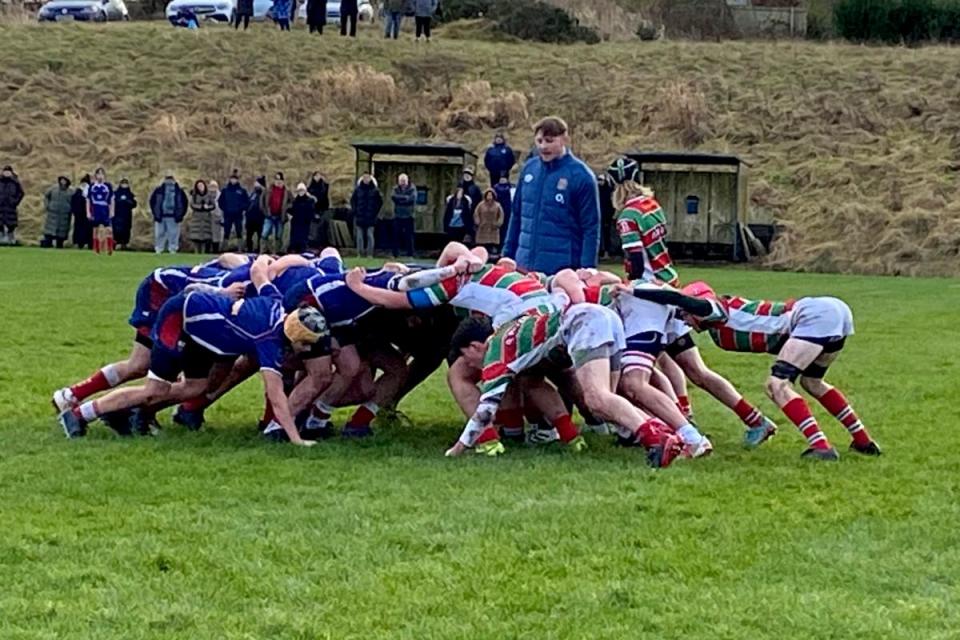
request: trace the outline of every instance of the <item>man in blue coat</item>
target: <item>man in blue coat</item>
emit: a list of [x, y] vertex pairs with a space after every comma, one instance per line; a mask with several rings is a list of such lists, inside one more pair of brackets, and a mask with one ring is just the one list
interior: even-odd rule
[[538, 154], [530, 158], [522, 168], [514, 200], [503, 252], [504, 256], [514, 259], [520, 270], [554, 274], [564, 268], [587, 268], [596, 266], [600, 241], [600, 208], [597, 181], [591, 169], [569, 151], [568, 126], [559, 117], [546, 117], [535, 125], [534, 134]]
[[493, 143], [486, 151], [484, 159], [484, 165], [490, 175], [490, 181], [491, 187], [499, 183], [501, 177], [505, 176], [509, 179], [511, 171], [516, 164], [516, 159], [514, 151], [507, 143], [503, 133], [498, 132], [495, 136]]

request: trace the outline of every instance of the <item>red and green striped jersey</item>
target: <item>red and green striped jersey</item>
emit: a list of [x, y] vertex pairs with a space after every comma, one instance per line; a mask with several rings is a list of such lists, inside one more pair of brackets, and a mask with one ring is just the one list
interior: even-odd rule
[[448, 304], [489, 316], [496, 327], [549, 300], [550, 295], [546, 287], [535, 277], [493, 265], [485, 265], [477, 273], [450, 277], [432, 286], [408, 292], [408, 300], [414, 308], [426, 308]]
[[777, 353], [789, 335], [794, 300], [779, 302], [760, 300], [751, 300], [734, 296], [723, 296], [717, 300], [710, 300], [714, 310], [708, 317], [697, 317], [697, 323], [700, 328], [708, 331], [716, 345], [722, 349], [730, 351], [762, 353]]
[[616, 285], [608, 284], [606, 285], [595, 285], [584, 287], [585, 302], [591, 303], [610, 308], [614, 308], [617, 298], [613, 295], [616, 290]]
[[617, 217], [616, 222], [622, 246], [625, 252], [642, 252], [644, 260], [643, 280], [656, 280], [675, 286], [679, 283], [679, 277], [668, 252], [666, 241], [667, 232], [665, 215], [659, 203], [652, 197], [641, 195], [628, 201]]
[[561, 329], [562, 313], [547, 305], [542, 307], [533, 309], [500, 327], [487, 341], [480, 388], [482, 400], [501, 395], [516, 375], [533, 366], [548, 356], [553, 349], [562, 342]]

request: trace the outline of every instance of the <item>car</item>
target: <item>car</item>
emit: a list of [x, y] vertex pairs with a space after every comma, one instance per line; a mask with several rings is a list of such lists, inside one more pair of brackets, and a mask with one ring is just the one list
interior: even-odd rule
[[[202, 20], [209, 20], [227, 23], [231, 22], [235, 13], [236, 0], [172, 0], [166, 7], [165, 14], [168, 19], [175, 17], [181, 10], [189, 10]], [[271, 0], [255, 0], [255, 13], [258, 5], [261, 5], [264, 11], [272, 4]]]
[[51, 0], [42, 5], [38, 11], [37, 18], [39, 22], [56, 22], [87, 21], [102, 22], [129, 19], [129, 12], [123, 0]]

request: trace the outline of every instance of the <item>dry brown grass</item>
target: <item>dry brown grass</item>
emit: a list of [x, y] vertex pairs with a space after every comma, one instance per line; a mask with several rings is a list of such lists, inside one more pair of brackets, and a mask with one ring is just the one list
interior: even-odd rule
[[[236, 166], [247, 177], [282, 169], [295, 181], [320, 168], [334, 181], [334, 201], [347, 199], [355, 160], [348, 141], [358, 138], [455, 140], [482, 152], [495, 129], [505, 128], [516, 150], [527, 151], [531, 121], [547, 113], [560, 113], [572, 123], [575, 151], [597, 168], [627, 149], [693, 149], [740, 154], [751, 166], [753, 211], [773, 215], [784, 230], [767, 261], [775, 268], [896, 274], [959, 274], [960, 60], [950, 48], [898, 49], [800, 43], [635, 43], [625, 56], [624, 44], [557, 46], [445, 39], [442, 30], [430, 48], [384, 41], [372, 30], [353, 43], [296, 31], [286, 38], [260, 25], [245, 35], [210, 27], [199, 37], [152, 23], [0, 27], [0, 56], [6, 62], [0, 80], [0, 162], [15, 164], [29, 194], [23, 208], [24, 238], [38, 235], [42, 217], [40, 193], [62, 171], [76, 176], [104, 164], [112, 176], [127, 175], [143, 197], [169, 167], [188, 183], [200, 176], [222, 179]], [[144, 210], [136, 231], [147, 236], [148, 218]]]

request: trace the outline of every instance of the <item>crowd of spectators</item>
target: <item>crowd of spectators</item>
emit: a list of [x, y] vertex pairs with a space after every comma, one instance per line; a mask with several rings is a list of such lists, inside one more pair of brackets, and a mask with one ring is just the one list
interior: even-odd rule
[[[121, 178], [116, 189], [107, 181], [103, 169], [81, 176], [76, 185], [63, 174], [42, 194], [45, 213], [40, 246], [63, 249], [71, 238], [74, 248], [97, 248], [90, 203], [92, 187], [100, 198], [110, 197], [112, 237], [118, 249], [129, 248], [136, 215], [152, 218], [155, 253], [181, 251], [181, 238], [187, 241], [186, 249], [200, 254], [227, 251], [297, 253], [331, 244], [330, 221], [341, 220], [351, 229], [359, 256], [375, 255], [415, 256], [418, 209], [425, 201], [409, 175], [401, 172], [394, 184], [382, 185], [369, 172], [361, 175], [349, 194], [349, 207], [331, 208], [330, 185], [319, 170], [290, 188], [282, 171], [246, 180], [236, 169], [227, 177], [222, 188], [217, 180], [204, 177], [183, 186], [170, 171], [142, 202], [127, 178]], [[503, 133], [497, 133], [483, 157], [486, 181], [478, 185], [475, 167], [467, 166], [442, 200], [442, 230], [447, 240], [486, 247], [490, 254], [512, 257], [524, 268], [555, 272], [558, 265], [579, 267], [594, 266], [597, 255], [613, 254], [618, 248], [610, 242], [614, 215], [611, 187], [569, 152], [565, 122], [550, 117], [537, 125], [536, 144], [518, 173], [519, 190], [514, 181], [519, 158]], [[5, 166], [0, 174], [0, 244], [17, 244], [18, 208], [25, 195], [13, 167]]]

